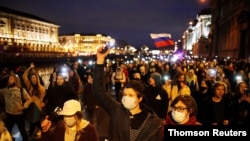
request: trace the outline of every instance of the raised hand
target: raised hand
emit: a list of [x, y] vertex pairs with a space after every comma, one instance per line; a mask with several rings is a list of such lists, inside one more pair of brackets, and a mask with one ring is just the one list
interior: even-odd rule
[[109, 53], [111, 49], [110, 48], [104, 49], [103, 47], [99, 47], [97, 50], [97, 54], [96, 52], [97, 58], [97, 62], [95, 63], [100, 64], [104, 64], [104, 61], [107, 56]]
[[35, 68], [35, 66], [33, 62], [30, 64], [31, 69], [32, 68]]

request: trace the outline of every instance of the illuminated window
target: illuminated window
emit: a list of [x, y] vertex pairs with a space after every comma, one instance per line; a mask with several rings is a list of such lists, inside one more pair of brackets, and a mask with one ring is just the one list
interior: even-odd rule
[[25, 25], [22, 25], [21, 28], [23, 30], [25, 30]]
[[21, 29], [21, 28], [20, 24], [16, 24], [16, 29]]
[[0, 18], [0, 27], [5, 27], [6, 25], [6, 23], [2, 20]]

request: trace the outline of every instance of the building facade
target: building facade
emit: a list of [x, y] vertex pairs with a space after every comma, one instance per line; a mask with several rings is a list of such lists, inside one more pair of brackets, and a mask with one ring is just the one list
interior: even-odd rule
[[41, 18], [36, 16], [7, 8], [3, 7], [0, 7], [0, 50], [3, 51], [60, 51], [58, 47], [58, 33], [59, 25], [52, 23]]
[[211, 52], [211, 56], [225, 57], [229, 57], [237, 59], [250, 59], [250, 1], [248, 0], [211, 0], [212, 15], [211, 38], [212, 42], [210, 48]]
[[127, 49], [132, 50], [135, 48], [130, 46], [127, 42], [114, 39], [107, 35], [99, 34], [77, 34], [59, 35], [59, 30], [60, 26], [41, 18], [34, 15], [15, 10], [0, 6], [0, 59], [17, 57], [18, 58], [40, 58], [63, 57], [67, 57], [89, 55], [93, 55], [96, 51], [97, 47], [109, 45], [114, 48], [111, 53], [122, 53], [127, 52]]
[[104, 35], [100, 34], [93, 34], [89, 35], [81, 34], [71, 34], [67, 35], [63, 35], [59, 36], [59, 41], [60, 47], [65, 49], [66, 52], [72, 52], [74, 56], [84, 55], [85, 56], [89, 55], [93, 55], [96, 51], [97, 48], [103, 46], [103, 47], [106, 46], [114, 47], [116, 46], [115, 39], [114, 39], [109, 36]]
[[183, 50], [187, 53], [191, 55], [196, 56], [208, 57], [209, 43], [209, 36], [211, 25], [211, 19], [212, 17], [210, 8], [206, 9], [204, 9], [200, 11], [197, 15], [196, 19], [195, 19], [189, 23], [189, 26], [183, 34], [182, 40]]

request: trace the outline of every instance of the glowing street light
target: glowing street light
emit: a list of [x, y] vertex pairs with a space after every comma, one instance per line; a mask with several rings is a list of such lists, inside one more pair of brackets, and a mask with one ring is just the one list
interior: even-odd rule
[[208, 1], [207, 0], [199, 0], [200, 3], [204, 3]]

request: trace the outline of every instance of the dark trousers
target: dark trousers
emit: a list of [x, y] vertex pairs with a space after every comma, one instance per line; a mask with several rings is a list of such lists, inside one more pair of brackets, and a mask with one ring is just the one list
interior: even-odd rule
[[14, 126], [16, 124], [18, 128], [23, 139], [23, 141], [28, 141], [28, 137], [25, 127], [25, 119], [23, 114], [19, 115], [15, 115], [9, 114], [7, 113], [6, 119], [5, 121], [6, 127], [10, 133], [11, 133]]
[[41, 125], [40, 121], [36, 121], [38, 122], [32, 122], [30, 123], [29, 136], [32, 136], [34, 131], [35, 131], [36, 126], [38, 129], [41, 129]]

